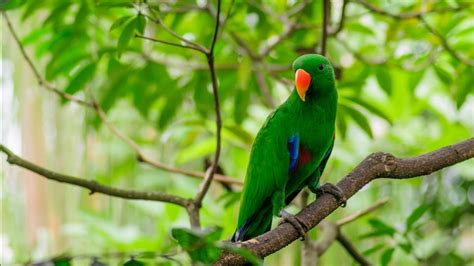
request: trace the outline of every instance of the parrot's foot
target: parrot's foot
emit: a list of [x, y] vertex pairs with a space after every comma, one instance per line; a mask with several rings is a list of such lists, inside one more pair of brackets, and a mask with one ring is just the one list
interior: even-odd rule
[[300, 235], [302, 241], [304, 241], [307, 235], [308, 226], [301, 220], [298, 217], [291, 214], [287, 212], [283, 209], [281, 209], [278, 215], [278, 216], [282, 218], [282, 220], [278, 223], [281, 224], [287, 222], [291, 224], [296, 230]]
[[330, 183], [326, 183], [320, 187], [316, 190], [316, 194], [318, 198], [319, 197], [322, 195], [327, 193], [333, 195], [341, 206], [341, 207], [345, 207], [346, 205], [347, 200], [342, 190], [337, 186]]

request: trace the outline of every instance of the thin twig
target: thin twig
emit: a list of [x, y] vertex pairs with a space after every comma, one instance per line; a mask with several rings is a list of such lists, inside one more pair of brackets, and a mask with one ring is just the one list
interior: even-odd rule
[[5, 11], [2, 11], [2, 15], [7, 23], [8, 28], [19, 48], [23, 56], [27, 62], [34, 74], [38, 81], [39, 85], [55, 93], [61, 97], [65, 99], [90, 108], [92, 104], [74, 96], [58, 89], [53, 85], [49, 83], [44, 79], [42, 77], [38, 70], [35, 66], [30, 58], [27, 54], [25, 49], [21, 42], [12, 25], [10, 20]]
[[344, 21], [345, 23], [347, 5], [349, 2], [349, 0], [343, 0], [342, 11], [341, 9], [341, 14], [337, 28], [335, 29], [329, 33], [329, 36], [334, 36], [341, 32], [344, 26]]
[[204, 52], [199, 48], [194, 46], [184, 45], [163, 40], [157, 39], [151, 37], [139, 35], [135, 35], [136, 38], [139, 38], [147, 40], [168, 45], [182, 48], [195, 50], [200, 52]]
[[346, 250], [358, 263], [364, 266], [368, 265], [372, 265], [371, 263], [364, 258], [362, 254], [360, 254], [357, 250], [352, 244], [348, 238], [341, 232], [339, 232], [337, 236], [337, 240]]
[[321, 45], [321, 49], [320, 54], [322, 55], [326, 55], [326, 50], [328, 34], [328, 30], [330, 17], [330, 1], [328, 0], [323, 0], [323, 21], [322, 30]]
[[209, 171], [207, 172], [203, 182], [200, 186], [195, 198], [195, 205], [200, 208], [202, 201], [206, 194], [214, 177], [214, 174], [218, 166], [220, 156], [221, 148], [221, 132], [222, 122], [220, 110], [220, 105], [218, 91], [218, 86], [217, 79], [214, 66], [214, 50], [217, 39], [220, 23], [221, 0], [217, 0], [217, 12], [214, 32], [213, 37], [209, 51], [207, 55], [207, 60], [211, 77], [211, 81], [214, 100], [214, 105], [216, 124], [216, 149], [213, 161]]
[[36, 173], [48, 179], [85, 188], [90, 190], [89, 194], [98, 193], [105, 194], [110, 196], [128, 199], [141, 200], [157, 201], [170, 203], [185, 207], [190, 204], [190, 200], [177, 196], [161, 192], [149, 192], [123, 189], [102, 185], [93, 180], [88, 180], [55, 172], [39, 166], [33, 163], [23, 159], [1, 144], [0, 145], [0, 150], [7, 155], [7, 162], [11, 164], [16, 165]]
[[151, 17], [147, 15], [147, 16], [152, 21], [158, 24], [163, 29], [171, 35], [181, 41], [195, 48], [199, 51], [205, 54], [208, 52], [206, 48], [199, 44], [189, 40], [181, 36], [166, 26], [158, 15], [157, 15], [152, 7], [148, 5], [148, 10], [153, 14], [154, 18]]

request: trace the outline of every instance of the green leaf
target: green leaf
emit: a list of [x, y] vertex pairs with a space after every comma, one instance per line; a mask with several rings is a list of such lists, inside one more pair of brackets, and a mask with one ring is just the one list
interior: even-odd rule
[[197, 110], [202, 117], [206, 117], [209, 112], [212, 111], [213, 97], [211, 93], [208, 89], [209, 82], [207, 76], [202, 72], [195, 72], [193, 81], [191, 84], [192, 87], [194, 87], [193, 99]]
[[385, 247], [385, 244], [380, 244], [376, 245], [364, 251], [363, 254], [365, 256], [370, 256], [368, 255], [372, 254]]
[[194, 246], [199, 243], [200, 240], [201, 242], [201, 238], [200, 234], [190, 229], [186, 228], [174, 228], [171, 230], [171, 234], [174, 239], [178, 241], [179, 245], [185, 249], [188, 249]]
[[117, 54], [120, 59], [122, 52], [127, 48], [131, 38], [134, 36], [134, 32], [137, 24], [137, 18], [135, 18], [127, 23], [122, 32], [119, 38], [117, 48]]
[[418, 207], [419, 208], [414, 209], [407, 219], [406, 222], [406, 230], [409, 232], [412, 227], [423, 215], [429, 208], [429, 206], [424, 204], [423, 204]]
[[133, 258], [131, 258], [131, 259], [124, 263], [123, 266], [145, 266], [145, 263], [144, 263]]
[[411, 254], [411, 252], [413, 248], [413, 246], [408, 242], [403, 242], [405, 243], [400, 243], [398, 244], [400, 248], [408, 254]]
[[350, 98], [350, 100], [364, 108], [368, 111], [376, 115], [385, 120], [389, 123], [392, 124], [392, 120], [383, 110], [369, 102], [364, 100], [364, 99], [353, 97]]
[[161, 130], [165, 129], [169, 124], [175, 116], [183, 100], [183, 97], [180, 92], [176, 91], [175, 91], [169, 95], [165, 104], [165, 105], [161, 111], [160, 110], [161, 113], [158, 120], [158, 128]]
[[177, 240], [179, 244], [189, 255], [194, 262], [211, 263], [215, 262], [220, 256], [222, 252], [220, 247], [216, 246], [215, 242], [219, 239], [222, 233], [222, 228], [218, 227], [212, 227], [201, 231], [184, 228], [173, 228], [171, 232], [173, 238]]
[[392, 236], [394, 235], [396, 231], [393, 227], [378, 219], [374, 218], [369, 220], [369, 224], [374, 228], [378, 230], [387, 232], [388, 234]]
[[18, 8], [22, 5], [28, 1], [24, 0], [3, 0], [5, 1], [0, 1], [0, 10], [11, 10], [17, 8]]
[[252, 71], [251, 67], [252, 62], [249, 56], [245, 56], [240, 63], [237, 72], [237, 82], [238, 88], [243, 89], [241, 90], [246, 90], [249, 82]]
[[80, 70], [70, 82], [66, 88], [65, 87], [65, 92], [69, 94], [74, 94], [85, 87], [86, 84], [91, 80], [94, 75], [96, 68], [96, 62], [92, 62]]
[[348, 23], [347, 25], [347, 29], [345, 30], [349, 31], [358, 32], [367, 35], [375, 35], [375, 32], [371, 29], [373, 28], [364, 25], [360, 23]]
[[440, 81], [447, 85], [451, 84], [452, 82], [452, 78], [450, 74], [445, 69], [435, 65], [433, 65], [433, 68], [436, 74]]
[[371, 128], [368, 120], [361, 112], [354, 108], [340, 104], [338, 108], [345, 110], [345, 113], [349, 115], [363, 131], [367, 133], [371, 139], [373, 136]]
[[380, 261], [382, 266], [387, 266], [390, 262], [391, 261], [394, 250], [394, 248], [389, 248], [383, 252], [381, 256], [381, 260]]
[[180, 150], [177, 155], [175, 160], [177, 164], [182, 164], [189, 161], [199, 158], [203, 158], [203, 157], [213, 153], [215, 149], [216, 145], [215, 139], [213, 138], [209, 138], [207, 139], [202, 141], [196, 142], [189, 146]]
[[113, 31], [115, 29], [120, 27], [128, 21], [134, 16], [130, 15], [127, 15], [129, 16], [125, 16], [118, 18], [120, 19], [115, 20], [113, 24], [111, 26], [109, 30], [109, 31]]
[[459, 77], [456, 81], [455, 85], [456, 88], [455, 93], [456, 105], [458, 109], [460, 109], [464, 103], [467, 98], [468, 95], [473, 93], [473, 87], [472, 87], [474, 83], [474, 68], [472, 67], [466, 67], [465, 71], [460, 71], [458, 77]]
[[339, 109], [338, 114], [336, 117], [336, 124], [340, 134], [338, 134], [338, 136], [340, 135], [342, 139], [345, 139], [347, 131], [347, 120], [346, 122], [347, 117], [346, 116], [343, 112], [343, 110]]
[[70, 266], [71, 264], [71, 258], [69, 257], [59, 257], [52, 259], [52, 262], [54, 266]]
[[392, 80], [389, 72], [386, 67], [382, 66], [378, 66], [374, 68], [375, 72], [375, 75], [378, 83], [381, 88], [389, 95], [392, 93]]
[[97, 4], [98, 7], [112, 8], [114, 7], [129, 8], [133, 8], [133, 1], [129, 0], [102, 0], [104, 1], [99, 1]]
[[137, 32], [143, 35], [146, 25], [146, 17], [140, 14], [137, 17], [137, 21], [136, 28]]
[[240, 125], [244, 120], [247, 116], [247, 111], [250, 104], [250, 94], [248, 91], [238, 90], [237, 89], [236, 94], [234, 100], [234, 120], [236, 124]]

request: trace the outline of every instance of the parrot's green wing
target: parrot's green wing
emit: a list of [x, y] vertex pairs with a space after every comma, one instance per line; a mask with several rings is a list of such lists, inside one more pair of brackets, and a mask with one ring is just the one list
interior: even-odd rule
[[234, 241], [238, 241], [251, 238], [261, 234], [269, 229], [271, 225], [272, 217], [277, 212], [284, 206], [284, 196], [285, 186], [288, 177], [289, 155], [287, 147], [288, 135], [286, 130], [282, 130], [284, 127], [283, 123], [288, 114], [283, 105], [266, 119], [267, 120], [259, 132], [253, 144], [246, 176], [244, 189], [241, 204], [238, 222], [238, 228], [234, 236]]

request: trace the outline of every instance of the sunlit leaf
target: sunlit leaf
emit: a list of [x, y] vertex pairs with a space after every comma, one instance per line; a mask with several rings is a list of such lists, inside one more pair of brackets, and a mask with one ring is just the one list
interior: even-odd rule
[[91, 80], [94, 75], [96, 68], [96, 62], [92, 62], [81, 69], [70, 82], [68, 86], [65, 88], [65, 92], [70, 94], [74, 94], [85, 87], [87, 83]]
[[391, 261], [394, 250], [393, 248], [389, 248], [382, 253], [381, 257], [380, 262], [382, 266], [387, 266], [390, 262]]
[[422, 204], [417, 208], [413, 210], [413, 211], [408, 217], [406, 221], [406, 230], [409, 231], [412, 227], [423, 215], [429, 208], [429, 206], [425, 204]]
[[117, 48], [117, 53], [119, 58], [123, 52], [127, 47], [130, 41], [130, 40], [134, 35], [135, 30], [137, 23], [137, 18], [134, 18], [127, 23], [122, 32], [119, 38]]
[[368, 256], [371, 254], [372, 254], [380, 250], [386, 246], [383, 244], [379, 244], [377, 245], [376, 245], [368, 249], [363, 252], [363, 255]]
[[134, 16], [128, 15], [126, 16], [120, 17], [119, 19], [115, 20], [113, 24], [111, 26], [109, 30], [109, 31], [113, 31], [115, 29], [120, 27], [132, 18]]
[[386, 93], [390, 95], [392, 92], [392, 81], [389, 70], [388, 71], [386, 66], [378, 66], [373, 70], [375, 70], [375, 74], [377, 81], [379, 85]]

